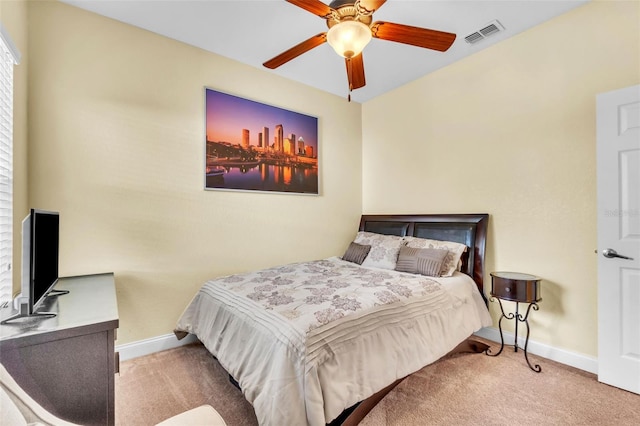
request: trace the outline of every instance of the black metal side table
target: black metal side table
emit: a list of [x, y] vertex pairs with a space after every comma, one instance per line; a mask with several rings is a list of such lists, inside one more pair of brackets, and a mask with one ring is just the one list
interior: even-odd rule
[[[524, 322], [526, 326], [526, 336], [524, 348], [524, 355], [529, 368], [538, 373], [542, 370], [539, 364], [532, 365], [528, 358], [527, 348], [529, 339], [530, 329], [528, 322], [528, 317], [531, 309], [538, 310], [539, 308], [537, 303], [542, 300], [540, 296], [540, 283], [541, 279], [532, 275], [515, 272], [492, 272], [491, 297], [491, 301], [498, 300], [502, 314], [499, 320], [499, 327], [501, 342], [500, 350], [496, 353], [492, 354], [490, 349], [486, 349], [485, 353], [490, 356], [498, 356], [502, 351], [505, 345], [501, 324], [504, 317], [508, 320], [515, 319], [515, 330], [514, 351], [518, 352], [518, 326], [519, 322]], [[501, 300], [511, 301], [516, 303], [516, 308], [515, 313], [505, 314]], [[524, 317], [519, 312], [519, 303], [529, 303]]]

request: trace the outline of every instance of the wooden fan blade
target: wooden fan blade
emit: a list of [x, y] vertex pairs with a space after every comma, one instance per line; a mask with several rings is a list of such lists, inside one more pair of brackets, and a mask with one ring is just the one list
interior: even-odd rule
[[285, 0], [288, 2], [312, 13], [320, 17], [324, 18], [331, 14], [333, 9], [324, 3], [318, 0]]
[[371, 27], [373, 37], [386, 40], [397, 42], [440, 51], [444, 52], [451, 46], [456, 38], [456, 34], [428, 29], [393, 23], [380, 21], [374, 23]]
[[350, 91], [360, 88], [366, 85], [364, 70], [363, 57], [362, 53], [352, 58], [346, 58], [345, 61], [346, 65]]
[[372, 13], [377, 10], [383, 5], [385, 4], [387, 0], [360, 0], [360, 5]]
[[306, 52], [326, 42], [326, 33], [320, 33], [304, 41], [275, 57], [262, 64], [267, 68], [274, 69], [280, 66]]

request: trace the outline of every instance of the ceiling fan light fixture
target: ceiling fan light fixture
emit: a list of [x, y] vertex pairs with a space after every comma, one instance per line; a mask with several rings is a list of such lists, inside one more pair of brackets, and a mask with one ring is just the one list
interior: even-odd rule
[[351, 58], [359, 55], [372, 38], [371, 29], [365, 24], [361, 22], [353, 20], [345, 20], [334, 25], [327, 31], [327, 41], [331, 47], [335, 50], [337, 54], [345, 58]]

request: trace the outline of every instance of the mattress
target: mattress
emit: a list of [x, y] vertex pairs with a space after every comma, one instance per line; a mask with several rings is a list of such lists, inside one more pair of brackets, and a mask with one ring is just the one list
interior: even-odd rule
[[196, 335], [238, 383], [246, 398], [253, 406], [260, 425], [326, 425], [347, 408], [367, 398], [392, 383], [439, 359], [481, 327], [491, 325], [491, 318], [473, 280], [459, 271], [449, 278], [436, 278], [362, 266], [334, 258], [288, 265], [215, 279], [204, 284], [184, 311], [176, 327], [176, 333], [186, 332]]

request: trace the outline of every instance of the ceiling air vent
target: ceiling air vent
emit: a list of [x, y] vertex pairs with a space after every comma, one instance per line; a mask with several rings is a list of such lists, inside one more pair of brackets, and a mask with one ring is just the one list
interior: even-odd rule
[[470, 44], [474, 44], [488, 37], [504, 30], [504, 28], [498, 20], [494, 20], [479, 30], [470, 34], [465, 37], [465, 41]]

